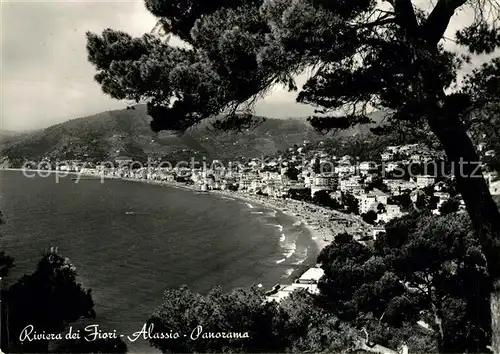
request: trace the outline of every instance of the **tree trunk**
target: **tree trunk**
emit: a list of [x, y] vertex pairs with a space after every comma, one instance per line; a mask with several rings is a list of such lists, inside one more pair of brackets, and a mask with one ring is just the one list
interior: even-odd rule
[[[478, 165], [480, 161], [472, 142], [458, 116], [452, 116], [442, 113], [438, 118], [434, 117], [428, 120], [431, 128], [442, 144], [449, 160], [453, 164], [458, 190], [462, 196], [473, 225], [487, 260], [489, 274], [492, 280], [493, 289], [490, 296], [492, 333], [492, 349], [495, 353], [500, 354], [500, 213], [490, 193], [486, 182]], [[447, 112], [445, 107], [441, 112]]]
[[500, 281], [496, 280], [493, 285], [493, 289], [490, 298], [490, 302], [492, 322], [492, 343], [491, 347], [492, 351], [496, 354], [500, 353]]

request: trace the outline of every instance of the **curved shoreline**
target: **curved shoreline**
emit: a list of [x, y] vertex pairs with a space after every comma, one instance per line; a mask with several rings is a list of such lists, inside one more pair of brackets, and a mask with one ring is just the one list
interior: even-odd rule
[[[352, 234], [359, 233], [367, 234], [371, 226], [367, 224], [358, 216], [344, 213], [312, 204], [291, 199], [281, 199], [249, 194], [238, 191], [211, 190], [206, 192], [202, 192], [193, 186], [178, 182], [172, 181], [164, 181], [116, 177], [108, 177], [111, 179], [117, 179], [126, 181], [144, 183], [183, 189], [188, 191], [205, 193], [222, 197], [237, 199], [243, 202], [256, 204], [260, 206], [278, 211], [292, 218], [307, 230], [311, 236], [311, 239], [316, 246], [316, 258], [322, 250], [332, 242], [337, 234], [347, 232]], [[350, 223], [350, 226], [346, 226], [344, 222]], [[101, 177], [88, 174], [89, 176], [96, 177]], [[317, 262], [308, 265], [313, 266]]]
[[[362, 230], [365, 233], [369, 226], [358, 217], [304, 202], [291, 199], [281, 199], [256, 195], [252, 195], [238, 191], [211, 190], [203, 193], [239, 200], [251, 204], [256, 204], [262, 207], [278, 211], [292, 218], [309, 232], [311, 239], [316, 246], [316, 255], [308, 255], [307, 260], [311, 257], [317, 258], [322, 249], [332, 242], [336, 234], [343, 232], [358, 233]], [[201, 192], [196, 187], [182, 183], [173, 181], [166, 181], [110, 176], [95, 175], [91, 173], [80, 172], [40, 170], [14, 169], [3, 169], [1, 170], [24, 172], [42, 172], [45, 174], [60, 174], [62, 179], [68, 176], [79, 176], [75, 179], [75, 183], [78, 183], [82, 177], [89, 177], [99, 180], [104, 184], [104, 180], [119, 180], [139, 183], [143, 183], [176, 188], [194, 192]], [[314, 266], [309, 262], [305, 262], [302, 266], [297, 266], [297, 268], [302, 268], [306, 266]], [[349, 226], [344, 225], [346, 222], [352, 224]], [[291, 278], [295, 271], [287, 278]]]

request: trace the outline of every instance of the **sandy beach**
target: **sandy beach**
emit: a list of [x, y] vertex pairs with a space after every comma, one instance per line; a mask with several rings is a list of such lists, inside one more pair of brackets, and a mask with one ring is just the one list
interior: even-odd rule
[[367, 235], [370, 229], [369, 225], [362, 221], [360, 217], [343, 213], [304, 202], [291, 199], [280, 199], [256, 195], [252, 195], [240, 192], [218, 191], [212, 191], [209, 193], [225, 195], [238, 198], [251, 203], [253, 202], [272, 209], [278, 210], [294, 218], [309, 230], [310, 234], [318, 249], [318, 252], [331, 243], [337, 234], [345, 232], [358, 235]]
[[[241, 191], [233, 191], [211, 190], [206, 193], [239, 199], [245, 202], [252, 203], [271, 209], [277, 210], [293, 218], [307, 228], [318, 249], [318, 253], [325, 247], [332, 242], [335, 236], [340, 233], [346, 232], [359, 237], [367, 235], [371, 232], [371, 226], [363, 221], [359, 216], [347, 214], [341, 212], [311, 204], [291, 199], [281, 199], [245, 193]], [[161, 181], [142, 179], [120, 178], [129, 181], [147, 183], [167, 186], [184, 189], [192, 191], [200, 191], [196, 187], [182, 183], [171, 181]]]

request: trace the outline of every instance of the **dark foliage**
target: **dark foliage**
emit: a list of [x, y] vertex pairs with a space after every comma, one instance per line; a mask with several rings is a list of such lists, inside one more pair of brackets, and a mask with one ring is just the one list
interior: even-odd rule
[[453, 214], [437, 217], [430, 214], [413, 213], [408, 216], [389, 223], [386, 227], [386, 233], [378, 237], [373, 249], [356, 242], [348, 234], [339, 235], [332, 244], [324, 249], [318, 259], [326, 273], [319, 284], [322, 292], [321, 304], [343, 320], [370, 329], [371, 337], [388, 344], [395, 339], [408, 342], [410, 336], [418, 333], [415, 327], [403, 334], [405, 328], [416, 325], [417, 320], [423, 320], [433, 327], [440, 352], [485, 352], [490, 340], [489, 324], [491, 320], [488, 299], [490, 288], [485, 260], [478, 243], [474, 238], [471, 225], [465, 214]]
[[374, 224], [377, 219], [377, 212], [373, 210], [369, 210], [368, 212], [361, 215], [364, 221], [370, 224]]
[[95, 318], [90, 290], [86, 290], [76, 282], [76, 270], [69, 260], [52, 251], [45, 254], [40, 261], [35, 272], [31, 275], [25, 275], [3, 292], [2, 305], [2, 323], [8, 324], [3, 326], [2, 341], [2, 348], [8, 352], [48, 352], [49, 341], [28, 341], [20, 342], [19, 335], [26, 326], [33, 325], [37, 332], [56, 333], [62, 332], [67, 324], [77, 320], [82, 317]]
[[347, 213], [351, 213], [359, 215], [359, 201], [351, 194], [347, 192], [342, 192], [342, 203], [344, 206]]
[[[165, 291], [163, 303], [148, 320], [148, 324], [154, 324], [154, 333], [167, 333], [171, 331], [191, 334], [198, 325], [202, 326], [205, 337], [201, 334], [195, 341], [181, 337], [174, 339], [152, 339], [151, 344], [165, 353], [204, 352], [274, 352], [286, 350], [301, 351], [345, 350], [353, 346], [356, 334], [353, 330], [339, 323], [338, 319], [316, 306], [312, 297], [304, 292], [295, 293], [278, 305], [274, 302], [265, 301], [265, 294], [257, 288], [246, 289], [236, 289], [228, 293], [222, 292], [220, 288], [216, 288], [206, 295], [196, 294], [185, 287]], [[237, 332], [248, 334], [248, 338], [209, 338], [205, 335], [209, 332], [216, 332], [229, 334]]]

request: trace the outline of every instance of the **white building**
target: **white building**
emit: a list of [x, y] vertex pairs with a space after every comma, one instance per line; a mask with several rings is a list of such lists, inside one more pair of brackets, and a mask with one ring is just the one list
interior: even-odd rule
[[374, 240], [376, 240], [379, 235], [384, 234], [385, 234], [385, 227], [381, 226], [375, 226], [372, 230], [372, 235]]
[[262, 180], [265, 181], [277, 180], [282, 181], [282, 175], [276, 172], [263, 172], [265, 173], [261, 173]]
[[345, 155], [341, 157], [340, 162], [346, 163], [350, 163], [350, 162], [352, 158], [350, 155]]
[[391, 161], [394, 157], [394, 153], [390, 152], [385, 152], [381, 154], [381, 160], [384, 161]]
[[410, 157], [410, 161], [413, 163], [419, 163], [423, 162], [423, 158], [421, 154], [412, 154]]
[[500, 179], [499, 181], [491, 182], [489, 186], [490, 192], [493, 195], [500, 195]]
[[399, 146], [388, 146], [386, 149], [387, 152], [392, 153], [393, 153], [393, 154], [398, 152], [400, 148]]
[[419, 144], [407, 144], [402, 146], [398, 149], [402, 152], [407, 152], [412, 151], [418, 148], [419, 146]]
[[369, 161], [368, 162], [364, 161], [366, 162], [361, 162], [359, 165], [359, 173], [363, 176], [364, 176], [376, 171], [377, 169], [377, 165], [375, 162]]
[[375, 210], [379, 204], [387, 205], [389, 195], [379, 190], [375, 190], [367, 194], [361, 194], [360, 199], [359, 197], [360, 202], [359, 207], [360, 214], [366, 213], [370, 210]]
[[254, 179], [252, 180], [251, 181], [251, 185], [250, 183], [249, 191], [254, 192], [262, 191], [264, 185], [260, 179]]
[[267, 297], [267, 301], [275, 301], [279, 302], [290, 295], [292, 292], [303, 289], [312, 294], [318, 294], [319, 292], [317, 283], [324, 274], [324, 270], [318, 267], [314, 267], [309, 269], [299, 278], [297, 282], [286, 286], [278, 291], [274, 294]]
[[390, 190], [393, 195], [399, 195], [405, 191], [408, 190], [412, 191], [413, 190], [417, 188], [417, 184], [415, 182], [411, 181], [407, 181], [400, 179], [384, 179], [383, 182]]
[[399, 205], [395, 205], [389, 204], [391, 205], [385, 205], [385, 207], [386, 211], [383, 213], [378, 215], [377, 221], [381, 221], [386, 223], [392, 220], [393, 219], [402, 217], [404, 214], [401, 210], [400, 206]]
[[388, 162], [383, 164], [383, 168], [385, 172], [392, 172], [398, 169], [399, 165], [399, 163], [397, 162], [390, 161]]
[[342, 176], [353, 175], [356, 173], [356, 167], [350, 164], [341, 164], [335, 167], [335, 172]]
[[423, 176], [418, 176], [416, 177], [416, 181], [417, 187], [421, 189], [426, 187], [434, 185], [435, 181], [435, 177], [434, 176], [426, 175], [421, 175]]
[[241, 179], [239, 182], [239, 189], [244, 190], [249, 189], [251, 187], [252, 181], [248, 179]]
[[484, 177], [488, 184], [492, 183], [493, 182], [497, 179], [498, 179], [498, 172], [496, 171], [492, 171], [490, 172], [485, 172], [483, 173]]
[[324, 275], [324, 270], [321, 268], [317, 267], [313, 267], [309, 269], [299, 277], [298, 282], [298, 283], [303, 284], [317, 284], [322, 276]]
[[353, 194], [357, 194], [361, 192], [362, 192], [363, 189], [360, 180], [359, 176], [354, 176], [349, 179], [345, 180], [340, 180], [340, 188], [341, 192], [348, 192]]
[[336, 190], [338, 183], [338, 176], [315, 176], [313, 180], [313, 182], [311, 186], [311, 196], [314, 197], [315, 193], [325, 190], [326, 191], [332, 191]]
[[305, 290], [311, 294], [317, 295], [319, 292], [317, 285], [318, 284], [307, 284], [293, 283], [295, 284], [288, 285], [284, 287], [274, 294], [267, 297], [268, 302], [269, 301], [274, 301], [279, 302], [284, 299], [288, 297], [289, 295], [295, 291], [304, 289]]

